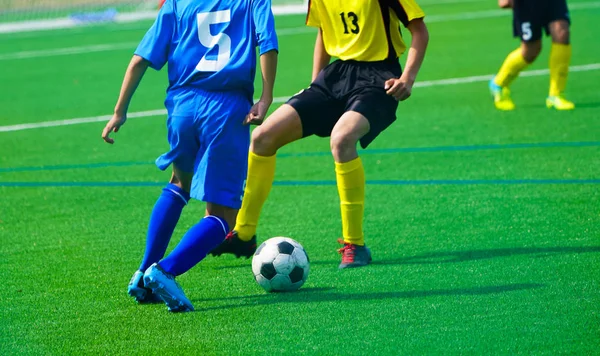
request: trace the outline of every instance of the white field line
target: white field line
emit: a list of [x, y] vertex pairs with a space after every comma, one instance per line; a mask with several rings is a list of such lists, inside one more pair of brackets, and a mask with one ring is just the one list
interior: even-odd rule
[[[115, 43], [63, 48], [52, 49], [32, 51], [25, 51], [10, 53], [0, 54], [0, 61], [8, 60], [47, 57], [56, 56], [120, 50], [128, 50], [133, 51], [137, 43], [130, 43]], [[491, 10], [468, 12], [452, 14], [432, 15], [426, 17], [426, 23], [435, 23], [457, 21], [472, 20], [497, 17], [510, 16], [512, 11], [500, 10]], [[316, 32], [314, 28], [304, 26], [302, 27], [288, 28], [277, 30], [278, 36], [284, 36]], [[570, 9], [575, 10], [583, 9], [600, 8], [600, 2], [585, 2], [581, 3], [576, 3], [569, 5]], [[446, 0], [449, 1], [466, 1], [464, 0]], [[0, 33], [2, 33], [2, 25], [0, 25]]]
[[[143, 20], [154, 20], [159, 12], [155, 9], [150, 11], [144, 11], [129, 13], [117, 14], [112, 18], [103, 21], [91, 22], [83, 22], [69, 17], [54, 19], [25, 21], [11, 22], [0, 24], [0, 33], [15, 33], [22, 32], [61, 29], [71, 28], [88, 25], [96, 23], [128, 23]], [[289, 15], [306, 13], [307, 7], [304, 3], [297, 5], [281, 5], [273, 6], [272, 10], [275, 15]]]
[[25, 51], [4, 54], [0, 54], [0, 60], [9, 60], [18, 59], [35, 58], [56, 56], [77, 54], [97, 52], [103, 52], [107, 51], [128, 49], [132, 51], [135, 49], [138, 44], [137, 42], [131, 42], [127, 43], [103, 44], [84, 46], [60, 48], [47, 50]]
[[[478, 82], [487, 81], [494, 77], [492, 73], [491, 75], [471, 76], [470, 77], [454, 78], [445, 79], [429, 81], [424, 81], [415, 83], [414, 87], [426, 87], [446, 85], [464, 84]], [[577, 72], [599, 70], [600, 68], [600, 63], [574, 66], [569, 68], [569, 72]], [[539, 70], [535, 70], [523, 71], [518, 75], [522, 77], [528, 77], [541, 76], [549, 74], [549, 69], [541, 69]]]
[[[470, 20], [510, 16], [512, 16], [512, 11], [501, 9], [497, 9], [493, 10], [489, 10], [468, 12], [452, 14], [429, 15], [425, 17], [426, 23], [437, 23], [442, 22]], [[581, 2], [568, 5], [570, 11], [573, 10], [600, 8], [600, 2]]]
[[[65, 126], [86, 123], [101, 122], [108, 121], [112, 115], [103, 115], [99, 116], [52, 121], [33, 123], [21, 124], [4, 126], [0, 126], [0, 132], [20, 131], [29, 129], [33, 129], [47, 127]], [[494, 76], [492, 75], [483, 75], [479, 76], [474, 76], [417, 82], [414, 87], [428, 87], [463, 84], [488, 81]], [[163, 116], [167, 114], [166, 109], [153, 110], [129, 113], [127, 119]], [[573, 66], [568, 70], [571, 72], [582, 72], [587, 71], [600, 70], [600, 62], [592, 64]], [[541, 76], [549, 73], [548, 69], [525, 71], [520, 74], [520, 76], [527, 77]], [[278, 97], [274, 98], [273, 103], [282, 103], [287, 101], [290, 97]]]
[[[23, 51], [11, 53], [0, 54], [0, 61], [5, 60], [36, 58], [58, 56], [66, 55], [81, 54], [97, 52], [104, 52], [116, 50], [129, 50], [133, 53], [139, 42], [125, 42], [121, 43], [101, 44], [84, 46], [70, 47], [52, 49], [31, 51]], [[313, 32], [317, 30], [307, 27], [299, 27], [297, 28], [292, 28], [282, 29], [278, 31], [278, 36], [282, 36]]]

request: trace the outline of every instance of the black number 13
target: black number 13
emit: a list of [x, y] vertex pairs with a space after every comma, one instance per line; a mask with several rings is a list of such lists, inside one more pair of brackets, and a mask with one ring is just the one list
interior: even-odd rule
[[350, 12], [346, 13], [342, 12], [340, 15], [344, 28], [344, 33], [348, 35], [348, 25], [346, 19], [347, 18], [351, 21], [351, 25], [354, 26], [349, 30], [354, 34], [358, 34], [360, 30], [358, 23], [358, 17], [354, 12]]

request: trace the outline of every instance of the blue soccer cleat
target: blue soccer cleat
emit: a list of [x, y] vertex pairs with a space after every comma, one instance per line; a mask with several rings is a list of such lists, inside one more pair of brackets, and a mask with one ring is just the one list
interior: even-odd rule
[[141, 304], [158, 303], [162, 302], [161, 298], [153, 293], [151, 289], [145, 287], [143, 281], [144, 272], [138, 270], [134, 274], [131, 279], [128, 286], [128, 294]]
[[159, 296], [167, 306], [170, 312], [181, 312], [194, 311], [194, 308], [191, 302], [185, 295], [180, 285], [175, 281], [175, 277], [162, 269], [158, 264], [155, 263], [149, 267], [144, 274], [144, 279], [145, 287], [151, 289], [153, 293]]

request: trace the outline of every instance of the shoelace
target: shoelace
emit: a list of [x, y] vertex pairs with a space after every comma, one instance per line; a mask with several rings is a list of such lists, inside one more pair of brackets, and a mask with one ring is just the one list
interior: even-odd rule
[[351, 244], [345, 243], [342, 239], [338, 239], [338, 243], [343, 243], [344, 245], [342, 248], [338, 249], [338, 253], [342, 254], [342, 262], [345, 263], [352, 263], [354, 262], [355, 250], [356, 246]]
[[226, 235], [225, 240], [229, 243], [233, 240], [234, 234], [231, 232], [230, 232]]

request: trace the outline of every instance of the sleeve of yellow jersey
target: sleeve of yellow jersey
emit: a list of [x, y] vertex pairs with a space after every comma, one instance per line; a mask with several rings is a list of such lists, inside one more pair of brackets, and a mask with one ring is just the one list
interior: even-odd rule
[[308, 12], [307, 13], [306, 24], [307, 26], [316, 27], [321, 27], [320, 21], [317, 4], [315, 2], [319, 0], [309, 0]]
[[414, 19], [422, 18], [426, 17], [424, 12], [417, 3], [413, 0], [395, 0], [398, 1], [406, 14], [407, 18], [409, 22]]

